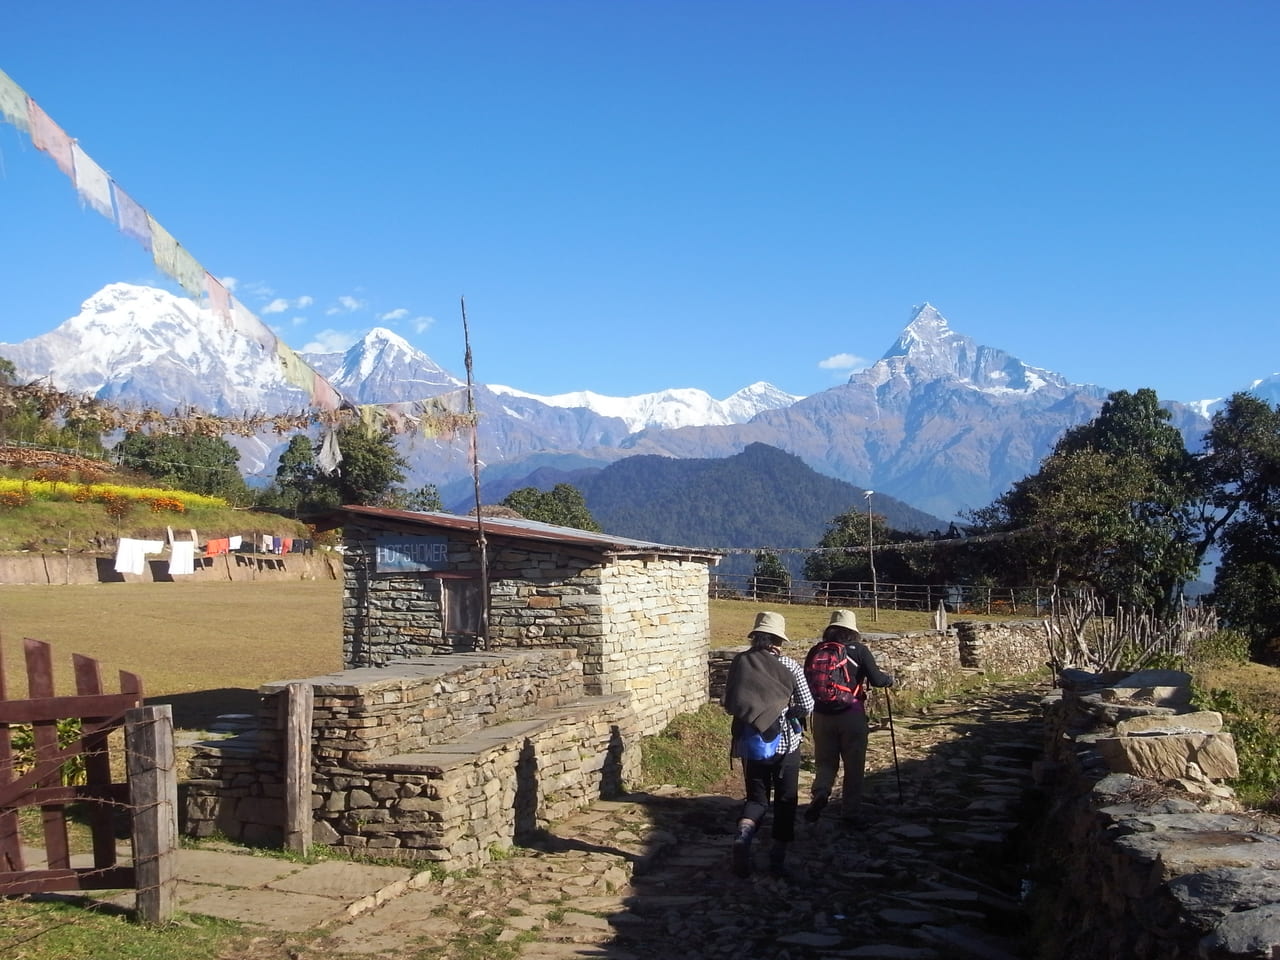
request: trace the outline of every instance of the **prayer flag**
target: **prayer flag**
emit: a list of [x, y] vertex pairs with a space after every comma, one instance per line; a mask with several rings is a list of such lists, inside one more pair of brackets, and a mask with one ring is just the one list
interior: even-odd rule
[[115, 202], [117, 223], [122, 233], [139, 241], [148, 252], [152, 252], [152, 239], [148, 216], [145, 210], [116, 184], [113, 180], [111, 184]]
[[29, 108], [27, 94], [8, 75], [0, 70], [0, 115], [8, 122], [23, 132], [30, 132]]
[[31, 135], [34, 145], [39, 149], [50, 154], [64, 174], [74, 181], [74, 165], [71, 140], [55, 121], [32, 99], [28, 97], [29, 118], [31, 123]]
[[110, 180], [102, 168], [79, 147], [78, 143], [72, 143], [75, 185], [83, 200], [95, 210], [105, 217], [113, 219], [114, 213], [111, 196]]

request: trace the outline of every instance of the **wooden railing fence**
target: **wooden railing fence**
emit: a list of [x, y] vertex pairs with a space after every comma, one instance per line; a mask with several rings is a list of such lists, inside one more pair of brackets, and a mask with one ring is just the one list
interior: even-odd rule
[[[42, 641], [23, 640], [28, 692], [27, 699], [11, 698], [2, 653], [0, 657], [0, 895], [8, 896], [53, 891], [135, 888], [138, 914], [147, 922], [162, 922], [172, 916], [177, 842], [177, 796], [171, 707], [143, 707], [142, 681], [135, 673], [119, 672], [120, 693], [104, 693], [99, 662], [88, 657], [73, 654], [75, 695], [56, 695], [51, 645]], [[90, 831], [91, 865], [72, 855], [69, 828], [73, 804]], [[107, 738], [123, 726], [127, 780], [113, 779]], [[24, 845], [22, 808], [39, 807], [38, 833], [43, 840], [43, 854]], [[121, 863], [117, 853], [117, 827], [127, 816], [132, 844], [132, 863]], [[73, 737], [60, 737], [59, 722], [77, 719], [79, 728]], [[65, 774], [83, 763], [83, 777]], [[15, 733], [23, 736], [24, 744], [15, 747]], [[34, 845], [36, 824], [27, 830]]]

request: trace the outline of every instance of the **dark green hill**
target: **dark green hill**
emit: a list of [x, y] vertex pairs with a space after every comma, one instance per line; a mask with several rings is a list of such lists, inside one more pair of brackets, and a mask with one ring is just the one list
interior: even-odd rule
[[[558, 482], [571, 483], [581, 491], [594, 518], [608, 533], [670, 544], [705, 547], [815, 547], [827, 529], [832, 518], [852, 510], [866, 510], [863, 488], [817, 473], [796, 456], [764, 444], [754, 442], [737, 455], [714, 459], [679, 459], [653, 455], [628, 457], [602, 468], [565, 471], [543, 468], [508, 489], [485, 487], [486, 502], [496, 502], [519, 485], [548, 489]], [[920, 532], [946, 529], [946, 522], [878, 492], [872, 497], [872, 510], [885, 518], [889, 528]]]

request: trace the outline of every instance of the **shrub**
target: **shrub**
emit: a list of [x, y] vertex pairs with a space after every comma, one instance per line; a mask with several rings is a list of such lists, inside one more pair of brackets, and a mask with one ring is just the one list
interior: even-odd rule
[[[14, 754], [14, 776], [20, 776], [33, 768], [36, 761], [34, 729], [31, 724], [20, 724], [10, 727], [12, 749]], [[84, 757], [80, 755], [63, 762], [59, 776], [64, 786], [83, 785], [87, 779]], [[57, 745], [64, 748], [76, 742], [81, 737], [82, 727], [80, 718], [65, 718], [57, 721]]]
[[1241, 773], [1233, 785], [1242, 799], [1250, 806], [1274, 812], [1280, 804], [1280, 726], [1269, 713], [1245, 703], [1232, 692], [1224, 689], [1201, 690], [1194, 689], [1193, 703], [1198, 709], [1213, 710], [1222, 714], [1225, 728], [1233, 737]]

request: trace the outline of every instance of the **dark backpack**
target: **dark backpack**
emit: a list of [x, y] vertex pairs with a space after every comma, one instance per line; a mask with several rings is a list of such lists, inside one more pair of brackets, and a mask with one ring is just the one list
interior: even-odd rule
[[823, 713], [838, 713], [861, 704], [862, 685], [856, 681], [857, 664], [849, 655], [849, 650], [844, 643], [833, 640], [818, 642], [809, 652], [804, 663], [804, 673], [815, 701], [815, 711]]

